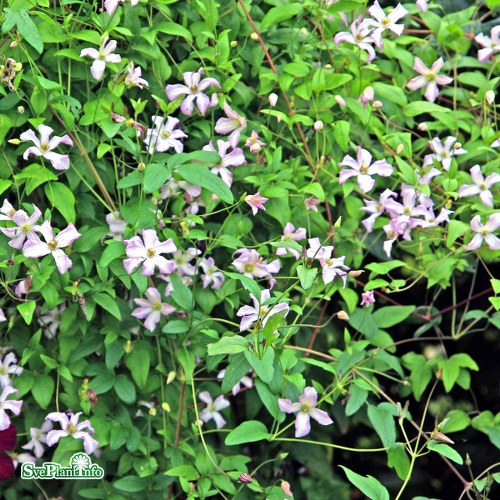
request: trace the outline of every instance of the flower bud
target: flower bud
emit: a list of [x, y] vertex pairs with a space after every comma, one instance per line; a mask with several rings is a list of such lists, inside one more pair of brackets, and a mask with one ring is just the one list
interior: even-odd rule
[[273, 107], [275, 107], [277, 103], [278, 99], [278, 95], [274, 93], [270, 93], [268, 98], [270, 106]]
[[144, 171], [146, 167], [146, 165], [142, 162], [140, 162], [137, 167], [138, 170], [140, 171]]
[[417, 128], [421, 131], [426, 131], [427, 129], [427, 125], [424, 121], [423, 123], [420, 123]]
[[398, 155], [401, 154], [404, 150], [405, 149], [403, 144], [399, 144], [397, 147], [396, 152]]
[[7, 142], [14, 145], [18, 145], [22, 142], [18, 139], [9, 139]]
[[349, 320], [349, 316], [348, 315], [344, 310], [342, 310], [337, 313], [337, 317], [341, 320], [345, 321]]
[[345, 100], [340, 95], [336, 95], [335, 98], [335, 100], [339, 106], [344, 107], [346, 106]]
[[283, 480], [282, 481], [280, 487], [285, 494], [289, 496], [293, 496], [293, 494], [290, 488], [290, 484], [287, 481]]
[[313, 126], [315, 131], [319, 131], [323, 129], [323, 122], [320, 120], [319, 120], [315, 122]]
[[300, 29], [301, 34], [303, 34], [305, 36], [309, 35], [308, 34], [308, 32], [306, 28], [304, 27]]
[[170, 371], [167, 376], [166, 384], [168, 385], [169, 384], [176, 378], [176, 372], [174, 371]]
[[247, 483], [251, 483], [253, 480], [251, 476], [247, 473], [241, 473], [238, 478], [239, 482], [242, 483], [246, 484]]
[[349, 276], [355, 278], [359, 277], [363, 272], [364, 274], [364, 270], [352, 270], [348, 272], [348, 274]]
[[11, 42], [9, 46], [11, 48], [17, 47], [18, 46], [18, 42], [19, 41], [15, 40]]
[[451, 439], [441, 432], [437, 431], [432, 433], [431, 436], [432, 439], [439, 443], [452, 444], [456, 444]]
[[25, 110], [24, 106], [18, 106], [17, 110], [19, 114], [24, 114]]
[[494, 103], [495, 99], [495, 94], [492, 90], [488, 90], [485, 94], [485, 99], [488, 104], [491, 105]]
[[331, 64], [327, 64], [323, 67], [325, 67], [325, 69], [331, 69], [332, 68]]
[[259, 39], [259, 37], [257, 33], [255, 32], [253, 32], [250, 36], [251, 39], [255, 41], [258, 41]]
[[372, 106], [373, 106], [374, 109], [378, 109], [382, 108], [383, 105], [381, 101], [377, 100], [375, 101], [374, 101]]
[[239, 43], [235, 40], [234, 40], [230, 42], [230, 46], [233, 48], [235, 48], [238, 44]]
[[163, 410], [168, 413], [172, 410], [171, 409], [168, 403], [167, 402], [163, 402], [162, 405], [161, 404]]
[[468, 467], [470, 467], [472, 464], [472, 462], [470, 457], [468, 453], [466, 453], [465, 465]]
[[156, 416], [156, 408], [153, 407], [149, 409], [148, 413], [152, 416]]

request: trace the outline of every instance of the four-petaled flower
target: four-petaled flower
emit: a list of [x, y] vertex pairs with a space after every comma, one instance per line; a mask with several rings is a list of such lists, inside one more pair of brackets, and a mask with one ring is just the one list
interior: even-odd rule
[[299, 402], [295, 403], [288, 399], [279, 398], [278, 401], [279, 409], [286, 413], [297, 413], [295, 425], [295, 437], [299, 438], [307, 435], [310, 431], [310, 417], [322, 425], [329, 425], [333, 423], [333, 421], [325, 411], [316, 408], [318, 393], [313, 387], [306, 387], [303, 393], [299, 398]]
[[230, 134], [228, 141], [233, 148], [236, 148], [240, 139], [241, 132], [246, 128], [247, 124], [246, 119], [234, 111], [225, 100], [223, 107], [227, 118], [221, 118], [216, 122], [215, 129], [216, 132], [224, 135]]
[[182, 101], [180, 109], [183, 114], [191, 117], [194, 107], [193, 102], [196, 98], [196, 105], [201, 115], [204, 115], [206, 111], [211, 105], [211, 100], [207, 95], [202, 92], [210, 86], [215, 86], [220, 88], [220, 84], [215, 78], [207, 78], [201, 79], [205, 69], [201, 68], [195, 72], [187, 72], [183, 73], [183, 77], [185, 84], [170, 84], [166, 86], [166, 94], [169, 100], [172, 101], [185, 94], [186, 98]]
[[23, 368], [17, 365], [17, 359], [14, 353], [7, 353], [3, 361], [0, 357], [0, 387], [4, 388], [11, 385], [10, 375], [14, 374], [19, 375], [23, 372]]
[[214, 400], [211, 396], [208, 391], [204, 391], [199, 394], [200, 400], [207, 404], [207, 407], [201, 412], [200, 417], [203, 422], [207, 422], [213, 419], [215, 421], [217, 429], [221, 428], [227, 423], [219, 412], [224, 409], [230, 406], [230, 403], [221, 395]]
[[413, 70], [418, 72], [420, 75], [410, 80], [406, 86], [412, 90], [416, 90], [426, 86], [426, 90], [424, 95], [427, 100], [431, 102], [434, 102], [439, 94], [438, 85], [446, 85], [452, 82], [454, 78], [442, 75], [437, 75], [445, 63], [441, 57], [433, 63], [430, 69], [416, 56], [414, 63]]
[[481, 224], [481, 217], [477, 215], [473, 217], [470, 223], [471, 230], [476, 233], [470, 242], [464, 248], [467, 250], [475, 250], [481, 247], [483, 239], [491, 250], [500, 250], [500, 239], [492, 234], [495, 231], [500, 227], [500, 211], [491, 215], [485, 224]]
[[30, 130], [23, 132], [20, 136], [20, 140], [33, 142], [36, 145], [27, 148], [22, 157], [26, 160], [30, 155], [39, 156], [49, 160], [55, 170], [67, 170], [69, 167], [69, 156], [53, 152], [53, 150], [61, 144], [65, 144], [71, 146], [73, 145], [73, 141], [67, 134], [61, 137], [57, 136], [50, 138], [50, 135], [54, 132], [51, 127], [42, 124], [37, 127], [37, 129], [40, 135], [40, 139], [36, 136], [34, 131]]
[[127, 73], [124, 82], [127, 87], [131, 87], [135, 86], [141, 89], [150, 85], [146, 80], [142, 78], [142, 70], [140, 66], [134, 67], [133, 62], [127, 69]]
[[44, 449], [43, 444], [47, 443], [46, 439], [46, 435], [53, 427], [52, 421], [45, 421], [40, 429], [36, 428], [30, 428], [30, 434], [31, 440], [25, 445], [21, 448], [28, 450], [32, 450], [36, 458], [40, 458], [44, 453]]
[[449, 136], [445, 139], [444, 144], [437, 137], [428, 142], [435, 154], [425, 155], [423, 163], [423, 168], [434, 164], [434, 160], [438, 161], [442, 166], [445, 171], [449, 171], [453, 156], [455, 156], [467, 153], [467, 150], [462, 148], [456, 137]]
[[154, 127], [147, 130], [144, 142], [148, 147], [148, 152], [151, 154], [155, 152], [164, 152], [173, 147], [177, 153], [182, 153], [184, 146], [180, 139], [184, 139], [188, 137], [185, 133], [178, 129], [176, 129], [179, 123], [179, 119], [168, 116], [166, 122], [162, 116], [152, 116]]
[[139, 298], [133, 300], [139, 307], [132, 312], [132, 316], [133, 316], [139, 319], [145, 319], [144, 324], [147, 330], [153, 332], [162, 315], [166, 316], [175, 311], [175, 308], [169, 304], [162, 302], [160, 294], [156, 288], [150, 286], [145, 293], [146, 299]]
[[500, 174], [494, 173], [485, 178], [482, 173], [480, 165], [475, 165], [470, 170], [472, 180], [475, 184], [471, 185], [462, 185], [458, 194], [459, 198], [472, 196], [478, 194], [483, 204], [488, 206], [493, 207], [493, 195], [490, 190], [492, 186], [500, 182]]
[[375, 302], [374, 292], [375, 291], [372, 290], [365, 292], [364, 291], [361, 295], [362, 299], [360, 305], [368, 307], [370, 304]]
[[116, 49], [118, 43], [114, 40], [110, 40], [106, 37], [99, 48], [99, 50], [92, 48], [83, 49], [80, 54], [80, 57], [89, 57], [95, 60], [94, 61], [91, 67], [91, 74], [96, 80], [100, 80], [103, 76], [107, 63], [119, 63], [121, 60], [121, 56], [113, 53]]
[[207, 288], [210, 284], [213, 290], [218, 290], [224, 281], [224, 275], [215, 265], [214, 259], [211, 257], [209, 257], [200, 261], [199, 265], [202, 269], [204, 273], [201, 277], [202, 278], [203, 288]]
[[211, 172], [217, 175], [220, 175], [221, 178], [228, 187], [231, 187], [233, 179], [233, 173], [227, 168], [240, 166], [246, 162], [242, 149], [237, 147], [228, 152], [228, 150], [231, 146], [228, 141], [218, 140], [217, 143], [217, 151], [214, 146], [211, 140], [208, 145], [206, 145], [201, 150], [215, 152], [220, 156], [221, 160], [220, 162], [211, 168]]
[[287, 303], [268, 304], [270, 297], [270, 290], [262, 290], [259, 301], [252, 293], [250, 296], [253, 302], [253, 307], [248, 305], [241, 307], [237, 312], [237, 316], [241, 317], [240, 331], [244, 331], [250, 329], [253, 324], [258, 321], [262, 327], [265, 326], [270, 317], [279, 313], [285, 311], [284, 317], [289, 313], [289, 307]]
[[90, 436], [95, 432], [89, 420], [85, 420], [82, 422], [78, 422], [81, 412], [74, 414], [70, 412], [66, 413], [60, 412], [51, 412], [44, 418], [53, 422], [58, 422], [61, 426], [61, 430], [51, 430], [46, 437], [46, 442], [48, 446], [53, 447], [62, 437], [70, 436], [74, 438], [83, 440], [84, 445], [84, 449], [87, 454], [91, 454], [98, 448], [99, 442]]
[[254, 193], [256, 194], [246, 196], [244, 200], [252, 209], [253, 216], [254, 215], [256, 215], [259, 209], [262, 210], [266, 211], [265, 206], [264, 208], [264, 203], [268, 201], [268, 198], [266, 198], [260, 195], [260, 192]]
[[8, 410], [12, 413], [17, 416], [20, 414], [21, 408], [23, 404], [23, 401], [12, 400], [12, 399], [7, 400], [7, 396], [11, 394], [16, 394], [19, 392], [11, 386], [5, 386], [0, 396], [0, 431], [7, 429], [11, 424], [9, 416], [6, 412]]
[[[306, 238], [306, 228], [298, 228], [296, 231], [293, 224], [289, 222], [285, 226], [281, 240], [282, 242], [291, 241], [298, 241], [302, 240]], [[286, 255], [287, 253], [293, 255], [296, 259], [300, 258], [300, 253], [296, 249], [288, 247], [278, 247], [276, 251], [276, 255]]]
[[484, 63], [488, 61], [493, 55], [500, 51], [500, 25], [498, 25], [493, 27], [490, 33], [491, 37], [486, 36], [482, 33], [476, 35], [475, 40], [478, 44], [484, 47], [478, 51], [478, 60]]
[[356, 45], [361, 49], [368, 53], [368, 62], [371, 62], [376, 56], [374, 48], [371, 44], [375, 41], [370, 34], [374, 31], [370, 28], [370, 20], [368, 19], [362, 20], [361, 16], [351, 24], [351, 32], [338, 32], [334, 38], [335, 45], [338, 45], [343, 42], [344, 42]]
[[34, 209], [33, 214], [29, 217], [24, 210], [16, 210], [11, 220], [18, 226], [13, 228], [0, 228], [3, 233], [10, 238], [14, 238], [8, 243], [12, 248], [21, 249], [26, 239], [37, 239], [36, 231], [38, 231], [39, 227], [36, 223], [42, 215], [40, 210], [33, 204]]
[[380, 49], [382, 46], [382, 34], [387, 28], [399, 36], [402, 34], [404, 28], [403, 24], [395, 23], [409, 12], [399, 3], [387, 16], [384, 11], [380, 6], [377, 0], [375, 0], [374, 5], [368, 9], [369, 14], [376, 19], [370, 19], [369, 25], [375, 26], [375, 30], [370, 34], [375, 43]]

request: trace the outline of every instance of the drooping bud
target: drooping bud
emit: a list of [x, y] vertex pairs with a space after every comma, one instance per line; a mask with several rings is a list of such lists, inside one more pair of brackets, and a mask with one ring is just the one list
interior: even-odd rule
[[418, 130], [422, 131], [426, 131], [427, 129], [427, 125], [424, 121], [423, 123], [421, 123], [417, 126]]
[[166, 402], [163, 402], [162, 405], [161, 404], [163, 410], [168, 413], [171, 411], [170, 405]]
[[251, 39], [255, 41], [258, 41], [259, 39], [259, 37], [257, 33], [255, 32], [253, 32], [250, 36]]
[[337, 313], [337, 317], [341, 320], [345, 321], [349, 320], [349, 316], [348, 315], [344, 310], [342, 310]]
[[268, 98], [270, 106], [273, 107], [275, 107], [277, 103], [278, 99], [278, 95], [274, 93], [270, 93]]
[[289, 496], [293, 496], [293, 494], [290, 488], [290, 484], [287, 481], [283, 480], [282, 481], [280, 487], [285, 494]]
[[374, 101], [372, 106], [373, 106], [374, 109], [379, 109], [383, 107], [383, 103], [381, 101], [377, 100], [375, 101]]
[[359, 277], [363, 272], [364, 274], [364, 270], [352, 270], [348, 272], [348, 274], [349, 276], [355, 278]]
[[488, 104], [491, 105], [494, 103], [495, 99], [495, 94], [492, 90], [488, 90], [485, 94], [485, 99]]
[[323, 129], [323, 122], [320, 120], [319, 120], [315, 122], [313, 126], [315, 131], [319, 131]]
[[335, 100], [339, 106], [344, 107], [346, 106], [345, 100], [340, 95], [336, 95], [335, 98]]
[[448, 437], [444, 434], [438, 431], [432, 433], [431, 438], [439, 443], [452, 444], [454, 444], [454, 441], [453, 441]]
[[235, 48], [238, 44], [239, 43], [235, 40], [234, 40], [230, 42], [230, 46], [233, 48]]
[[403, 152], [405, 148], [403, 144], [399, 144], [397, 147], [396, 152], [398, 155], [402, 153]]
[[174, 380], [176, 376], [176, 372], [174, 371], [170, 371], [167, 376], [166, 384], [168, 385], [169, 384]]

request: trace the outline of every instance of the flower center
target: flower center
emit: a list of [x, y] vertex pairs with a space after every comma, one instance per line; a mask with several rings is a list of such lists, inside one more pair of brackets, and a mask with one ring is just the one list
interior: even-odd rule
[[303, 403], [302, 405], [301, 403], [300, 411], [305, 412], [303, 413], [308, 413], [311, 407], [311, 405], [307, 403]]
[[163, 139], [168, 139], [170, 137], [170, 133], [167, 131], [165, 130], [160, 133], [160, 137]]
[[39, 148], [42, 152], [46, 153], [49, 149], [48, 143], [41, 143]]
[[30, 232], [32, 228], [31, 224], [28, 223], [21, 226], [21, 228], [24, 233], [28, 233]]
[[361, 166], [360, 167], [359, 173], [364, 175], [368, 174], [368, 166], [364, 163], [363, 162]]
[[405, 215], [411, 215], [411, 208], [409, 207], [405, 207], [403, 212], [404, 212]]
[[71, 435], [75, 433], [77, 430], [75, 425], [71, 424], [66, 428], [66, 432]]
[[214, 405], [212, 404], [208, 406], [208, 410], [213, 413], [216, 412], [216, 409]]
[[487, 187], [485, 183], [480, 183], [478, 187], [482, 190], [487, 190]]
[[260, 306], [259, 311], [259, 316], [264, 317], [268, 314], [268, 310], [267, 306]]
[[150, 258], [154, 257], [156, 254], [156, 253], [155, 249], [151, 248], [150, 248], [148, 249], [147, 250], [147, 256]]
[[383, 27], [387, 28], [391, 24], [389, 19], [388, 18], [384, 18], [381, 23]]
[[152, 307], [153, 310], [156, 311], [160, 311], [162, 308], [162, 304], [160, 303], [155, 303]]
[[436, 74], [432, 72], [429, 72], [425, 77], [427, 81], [431, 82], [435, 80], [436, 76]]
[[355, 38], [356, 41], [358, 42], [362, 42], [364, 38], [362, 34], [360, 33], [358, 33]]
[[47, 244], [50, 250], [53, 251], [57, 248], [57, 241], [53, 240], [52, 240]]
[[193, 85], [191, 85], [190, 89], [192, 93], [197, 93], [198, 91], [198, 90], [197, 86]]
[[104, 52], [99, 52], [98, 57], [98, 59], [103, 60], [105, 60], [107, 54]]
[[489, 232], [486, 228], [482, 228], [480, 231], [480, 234], [484, 236], [486, 236], [490, 233]]
[[6, 369], [4, 367], [0, 367], [0, 375], [2, 375], [6, 374]]
[[250, 273], [254, 270], [254, 264], [250, 263], [246, 264], [245, 264], [244, 268], [245, 272]]

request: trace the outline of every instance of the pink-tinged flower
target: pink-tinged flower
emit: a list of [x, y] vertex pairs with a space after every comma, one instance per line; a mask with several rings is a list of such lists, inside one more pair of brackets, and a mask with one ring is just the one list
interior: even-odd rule
[[[298, 241], [302, 240], [306, 238], [306, 228], [299, 228], [296, 230], [292, 223], [287, 223], [284, 229], [281, 241]], [[293, 255], [296, 259], [300, 258], [300, 253], [296, 250], [292, 248], [278, 247], [275, 254], [279, 256], [289, 254]]]
[[112, 111], [111, 117], [115, 122], [120, 123], [125, 123], [126, 127], [132, 127], [137, 131], [137, 135], [141, 137], [146, 137], [147, 132], [147, 128], [145, 126], [131, 118], [127, 118]]
[[10, 375], [14, 374], [19, 375], [23, 372], [23, 368], [17, 365], [17, 359], [14, 353], [8, 353], [3, 360], [0, 357], [0, 387], [4, 388], [11, 385]]
[[349, 167], [348, 169], [341, 169], [339, 176], [339, 183], [342, 184], [346, 182], [346, 180], [354, 176], [357, 176], [357, 181], [359, 186], [365, 193], [371, 190], [375, 184], [375, 180], [370, 176], [377, 174], [386, 177], [390, 176], [393, 172], [393, 168], [385, 159], [376, 161], [372, 165], [372, 154], [358, 146], [358, 152], [356, 160], [347, 154], [339, 165]]
[[8, 410], [14, 415], [19, 416], [23, 402], [24, 401], [19, 401], [8, 399], [6, 398], [11, 394], [16, 394], [19, 392], [11, 386], [5, 386], [0, 396], [0, 431], [7, 429], [11, 424], [9, 416], [6, 412]]
[[187, 275], [192, 276], [196, 274], [196, 267], [190, 263], [194, 258], [202, 252], [195, 248], [188, 248], [185, 252], [179, 249], [173, 254], [174, 270], [179, 276]]
[[147, 276], [151, 276], [154, 272], [156, 266], [162, 274], [169, 274], [173, 272], [175, 264], [167, 259], [160, 254], [167, 253], [175, 253], [177, 249], [171, 237], [166, 241], [161, 243], [158, 238], [156, 231], [151, 229], [144, 229], [142, 233], [143, 240], [137, 235], [128, 240], [123, 240], [126, 247], [126, 254], [128, 258], [123, 263], [126, 271], [129, 275], [143, 263], [142, 275]]
[[237, 316], [241, 317], [240, 331], [244, 331], [250, 329], [255, 322], [259, 322], [259, 327], [264, 327], [271, 316], [279, 313], [285, 311], [284, 317], [289, 313], [289, 307], [287, 303], [268, 304], [270, 297], [270, 290], [262, 290], [259, 301], [252, 293], [250, 296], [253, 302], [253, 307], [247, 305], [240, 308], [237, 312]]
[[91, 435], [95, 432], [89, 420], [85, 420], [79, 423], [78, 421], [82, 411], [75, 414], [70, 412], [66, 413], [58, 412], [53, 412], [48, 414], [45, 418], [46, 421], [58, 422], [61, 426], [61, 430], [51, 430], [46, 437], [46, 442], [49, 447], [51, 447], [58, 443], [61, 438], [68, 436], [83, 440], [85, 453], [92, 454], [97, 448], [99, 444]]
[[338, 258], [332, 258], [331, 255], [333, 249], [325, 252], [319, 260], [319, 262], [322, 267], [322, 278], [325, 284], [332, 282], [337, 276], [341, 277], [344, 283], [344, 288], [346, 283], [347, 277], [347, 273], [344, 271], [349, 271], [350, 268], [344, 264], [345, 256]]
[[244, 200], [247, 204], [251, 206], [253, 215], [256, 215], [259, 209], [266, 211], [265, 206], [264, 208], [264, 203], [268, 201], [268, 198], [262, 197], [259, 192], [255, 193], [256, 194], [246, 196]]
[[481, 247], [484, 240], [491, 250], [500, 250], [500, 239], [492, 234], [494, 232], [500, 227], [500, 211], [491, 215], [485, 224], [481, 224], [481, 218], [478, 214], [472, 218], [470, 224], [472, 231], [476, 233], [470, 242], [463, 247], [467, 250], [475, 250]]
[[201, 115], [204, 115], [206, 111], [211, 105], [211, 101], [209, 97], [202, 92], [210, 86], [215, 86], [220, 88], [220, 84], [215, 78], [205, 78], [201, 80], [204, 70], [202, 67], [196, 72], [187, 72], [183, 73], [183, 77], [185, 84], [166, 85], [166, 94], [169, 100], [172, 101], [185, 94], [186, 98], [182, 101], [180, 109], [184, 115], [191, 116], [194, 108], [193, 103], [196, 98], [196, 105]]
[[249, 148], [250, 152], [255, 153], [259, 152], [261, 150], [262, 146], [265, 146], [265, 143], [259, 139], [259, 135], [256, 131], [252, 131], [251, 135], [250, 136], [246, 141], [245, 145]]
[[[247, 389], [251, 389], [253, 386], [253, 380], [251, 376], [247, 375], [245, 375], [234, 385], [231, 391], [233, 395], [234, 396], [243, 390], [241, 386], [245, 386]], [[222, 381], [224, 377], [226, 370], [225, 368], [218, 373], [217, 377], [219, 381]]]
[[211, 257], [209, 257], [200, 261], [199, 265], [202, 269], [204, 273], [201, 277], [203, 285], [203, 288], [207, 288], [209, 285], [214, 290], [218, 290], [223, 283], [225, 278], [223, 274], [215, 265], [214, 259]]
[[36, 428], [30, 428], [30, 432], [31, 440], [25, 445], [21, 448], [28, 450], [32, 450], [36, 458], [42, 457], [44, 453], [44, 449], [43, 444], [47, 444], [46, 437], [47, 433], [54, 427], [51, 421], [45, 421], [40, 429]]
[[418, 72], [420, 75], [410, 80], [406, 86], [412, 90], [416, 90], [426, 86], [426, 90], [424, 95], [427, 100], [431, 102], [434, 102], [439, 94], [438, 85], [446, 85], [452, 82], [454, 79], [443, 75], [437, 75], [445, 63], [441, 57], [433, 63], [430, 69], [416, 56], [414, 63], [413, 70]]
[[399, 36], [402, 34], [404, 28], [404, 24], [397, 24], [398, 20], [405, 16], [409, 12], [399, 3], [387, 16], [382, 9], [377, 0], [375, 0], [374, 5], [368, 9], [369, 14], [375, 19], [371, 20], [370, 25], [375, 26], [375, 30], [371, 33], [371, 37], [374, 39], [375, 43], [379, 48], [382, 47], [382, 33], [387, 29], [391, 30], [394, 33]]
[[490, 33], [491, 37], [487, 37], [482, 32], [475, 37], [475, 41], [484, 48], [478, 51], [478, 60], [484, 63], [488, 61], [493, 55], [500, 51], [500, 25], [496, 25], [498, 26], [493, 27]]
[[282, 480], [280, 487], [285, 494], [289, 496], [293, 497], [293, 493], [291, 490], [291, 488], [289, 482]]
[[203, 422], [207, 422], [213, 419], [215, 421], [217, 429], [221, 428], [227, 423], [219, 412], [224, 409], [230, 406], [230, 403], [221, 394], [214, 401], [208, 391], [204, 391], [199, 394], [200, 400], [207, 404], [207, 407], [201, 412], [200, 417]]
[[385, 240], [383, 244], [383, 248], [387, 256], [390, 257], [391, 255], [392, 247], [394, 243], [398, 238], [400, 236], [407, 240], [411, 239], [410, 233], [411, 229], [410, 225], [406, 222], [400, 221], [396, 219], [392, 219], [390, 223], [383, 227], [383, 229], [387, 236], [387, 240]]
[[268, 100], [271, 107], [275, 107], [277, 103], [278, 99], [278, 95], [274, 93], [270, 93], [268, 97]]
[[359, 305], [368, 307], [370, 304], [375, 302], [374, 292], [375, 291], [372, 290], [362, 293], [361, 298], [362, 296], [361, 304]]
[[91, 67], [91, 74], [96, 80], [100, 80], [103, 76], [107, 63], [119, 63], [121, 60], [121, 56], [113, 53], [116, 49], [118, 43], [114, 40], [110, 40], [106, 37], [99, 48], [99, 50], [92, 48], [83, 49], [80, 54], [80, 57], [89, 57], [95, 60], [94, 61]]
[[268, 264], [266, 260], [261, 257], [256, 250], [243, 248], [235, 251], [233, 255], [240, 255], [231, 263], [238, 271], [246, 276], [254, 278], [259, 278], [272, 277], [271, 275], [280, 271], [280, 261], [277, 259]]
[[[104, 5], [105, 8], [107, 13], [111, 16], [116, 10], [119, 4], [121, 3], [123, 4], [127, 2], [127, 0], [105, 0]], [[131, 6], [134, 6], [139, 3], [139, 0], [129, 0]]]
[[39, 226], [35, 225], [42, 215], [41, 211], [33, 204], [34, 209], [33, 214], [29, 217], [24, 210], [17, 210], [11, 220], [18, 226], [11, 228], [0, 228], [3, 233], [10, 238], [14, 238], [8, 243], [12, 248], [21, 249], [26, 239], [37, 239], [36, 231], [38, 231]]
[[305, 205], [307, 210], [311, 210], [317, 212], [318, 212], [317, 205], [319, 205], [321, 202], [313, 196], [310, 196], [310, 197], [304, 200]]
[[223, 107], [227, 118], [220, 118], [215, 125], [215, 131], [220, 134], [225, 135], [230, 134], [228, 139], [230, 144], [233, 148], [236, 148], [240, 139], [241, 132], [246, 128], [247, 124], [246, 119], [234, 111], [229, 105], [226, 100]]
[[40, 156], [48, 160], [56, 170], [67, 170], [69, 167], [69, 156], [56, 153], [52, 151], [61, 144], [65, 144], [71, 146], [73, 145], [73, 141], [67, 134], [61, 137], [55, 136], [51, 138], [50, 137], [54, 130], [50, 127], [42, 124], [37, 127], [37, 129], [40, 135], [40, 139], [36, 136], [34, 131], [30, 130], [23, 132], [20, 136], [20, 140], [33, 142], [35, 145], [28, 148], [23, 154], [23, 158], [26, 159], [31, 155]]
[[32, 285], [32, 277], [28, 275], [25, 279], [20, 281], [15, 287], [14, 292], [18, 297], [22, 297], [25, 295], [27, 295]]
[[0, 322], [4, 322], [6, 321], [6, 317], [4, 312], [2, 308], [0, 308]]
[[417, 0], [416, 3], [417, 8], [423, 13], [428, 11], [428, 0]]
[[365, 108], [368, 103], [374, 100], [374, 91], [373, 87], [369, 86], [363, 90], [362, 94], [358, 97], [358, 102], [362, 102], [363, 107]]
[[164, 152], [173, 147], [177, 153], [181, 153], [183, 150], [183, 144], [180, 140], [188, 137], [185, 133], [180, 130], [173, 130], [179, 125], [179, 119], [168, 116], [165, 123], [163, 116], [152, 116], [154, 127], [147, 130], [144, 142], [148, 147], [148, 153], [160, 152]]
[[190, 197], [195, 198], [201, 195], [201, 187], [199, 186], [188, 183], [185, 181], [178, 181], [171, 178], [164, 184], [160, 190], [161, 195], [163, 200], [171, 197], [178, 192], [179, 188], [186, 192]]
[[49, 220], [45, 222], [40, 226], [38, 226], [38, 232], [43, 235], [45, 242], [35, 235], [35, 238], [27, 240], [23, 248], [23, 253], [26, 257], [33, 258], [41, 257], [52, 254], [56, 264], [58, 271], [62, 274], [66, 273], [72, 266], [72, 262], [67, 255], [62, 249], [68, 247], [77, 239], [81, 236], [72, 223], [68, 224], [67, 228], [61, 231], [55, 236]]
[[133, 62], [127, 69], [127, 73], [124, 81], [126, 86], [130, 88], [135, 86], [141, 89], [150, 85], [146, 80], [142, 78], [142, 70], [140, 66], [134, 67]]
[[449, 171], [453, 156], [455, 156], [467, 153], [467, 150], [462, 148], [456, 137], [448, 136], [443, 145], [440, 139], [437, 137], [428, 142], [435, 154], [425, 155], [423, 163], [423, 168], [434, 164], [434, 160], [438, 161], [443, 167], [444, 171]]
[[221, 157], [221, 161], [216, 165], [211, 168], [211, 172], [220, 176], [227, 186], [231, 187], [233, 178], [232, 174], [228, 167], [235, 167], [240, 166], [246, 162], [242, 148], [235, 148], [230, 152], [228, 154], [228, 150], [231, 146], [229, 142], [218, 140], [217, 143], [217, 149], [216, 151], [211, 140], [208, 145], [206, 145], [201, 150], [215, 152]]
[[371, 35], [372, 29], [370, 28], [368, 19], [362, 20], [361, 16], [351, 24], [351, 32], [340, 32], [335, 36], [334, 41], [336, 45], [344, 42], [356, 45], [362, 50], [366, 51], [368, 54], [368, 62], [371, 62], [376, 56], [374, 48], [371, 44], [375, 42]]
[[368, 232], [372, 232], [374, 223], [377, 218], [384, 213], [386, 207], [386, 203], [392, 196], [397, 197], [397, 194], [390, 190], [391, 189], [386, 189], [380, 196], [378, 201], [372, 200], [364, 200], [365, 206], [359, 209], [365, 212], [371, 214], [368, 218], [363, 220], [362, 223]]
[[462, 185], [458, 194], [459, 198], [472, 196], [478, 194], [483, 204], [487, 206], [493, 207], [493, 195], [490, 190], [492, 186], [500, 182], [500, 174], [494, 173], [484, 178], [479, 165], [474, 165], [470, 171], [472, 180], [475, 184], [471, 185]]
[[435, 227], [444, 222], [449, 222], [449, 215], [455, 212], [444, 208], [443, 207], [440, 211], [438, 216], [436, 216], [432, 208], [428, 208], [425, 216], [425, 220], [419, 222], [419, 224], [422, 228]]
[[309, 247], [306, 252], [306, 256], [311, 259], [316, 259], [318, 260], [324, 258], [325, 255], [331, 255], [333, 250], [333, 246], [323, 246], [319, 238], [312, 238], [308, 240]]
[[430, 169], [423, 166], [422, 168], [422, 172], [419, 176], [417, 183], [418, 184], [422, 184], [429, 185], [433, 178], [437, 176], [442, 174], [442, 172], [436, 168], [432, 167]]
[[175, 311], [174, 307], [166, 303], [162, 303], [161, 296], [156, 288], [150, 287], [145, 292], [146, 299], [134, 299], [134, 301], [139, 307], [132, 312], [132, 316], [141, 319], [145, 318], [144, 325], [146, 329], [152, 332], [154, 331], [162, 316], [166, 316]]
[[310, 431], [310, 419], [311, 417], [321, 425], [329, 425], [333, 423], [333, 421], [325, 411], [316, 408], [318, 395], [316, 390], [312, 387], [306, 387], [303, 393], [299, 398], [299, 402], [293, 403], [288, 399], [279, 398], [278, 401], [279, 408], [282, 412], [289, 413], [297, 413], [295, 425], [295, 436], [297, 438], [306, 436]]
[[414, 227], [418, 224], [417, 217], [425, 217], [427, 213], [426, 207], [420, 203], [417, 206], [417, 199], [416, 201], [417, 194], [416, 190], [410, 186], [403, 184], [401, 188], [402, 200], [402, 204], [393, 199], [388, 199], [385, 204], [385, 209], [392, 219], [396, 219], [400, 222], [408, 223], [412, 229]]
[[22, 453], [10, 452], [9, 455], [11, 458], [13, 462], [14, 468], [16, 468], [17, 469], [18, 464], [28, 463], [26, 462], [34, 463], [36, 462], [36, 458], [32, 455], [29, 453]]
[[121, 240], [127, 225], [127, 222], [121, 219], [118, 210], [113, 212], [106, 215], [106, 221], [109, 228], [109, 232], [113, 235], [114, 239]]
[[6, 198], [3, 202], [2, 206], [0, 209], [0, 220], [8, 220], [6, 221], [12, 220], [16, 212], [14, 208]]
[[496, 148], [500, 147], [500, 138], [499, 138], [495, 140], [494, 140], [490, 146], [492, 148]]
[[44, 330], [44, 335], [49, 339], [55, 338], [61, 322], [62, 314], [66, 307], [65, 304], [61, 304], [61, 305], [45, 313], [38, 318], [38, 323]]

